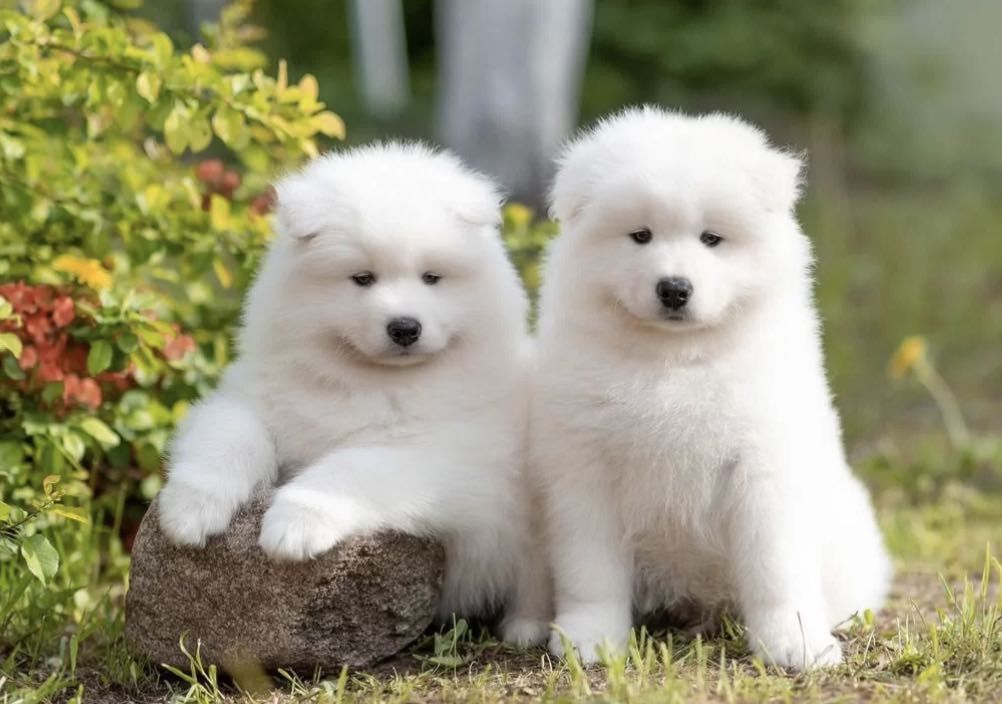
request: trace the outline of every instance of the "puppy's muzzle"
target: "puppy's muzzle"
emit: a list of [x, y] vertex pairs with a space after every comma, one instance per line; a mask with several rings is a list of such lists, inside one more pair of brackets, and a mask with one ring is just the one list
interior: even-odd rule
[[389, 337], [394, 343], [402, 347], [407, 347], [417, 342], [420, 337], [422, 329], [421, 323], [416, 319], [412, 317], [398, 317], [392, 319], [387, 325], [386, 330]]
[[659, 280], [656, 285], [656, 294], [663, 306], [672, 310], [676, 311], [686, 306], [693, 292], [693, 287], [689, 279], [682, 277], [666, 277]]

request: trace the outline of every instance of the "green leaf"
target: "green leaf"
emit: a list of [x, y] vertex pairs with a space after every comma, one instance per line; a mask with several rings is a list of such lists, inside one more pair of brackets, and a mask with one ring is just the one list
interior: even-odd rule
[[30, 572], [44, 585], [57, 573], [59, 562], [59, 556], [55, 549], [44, 535], [37, 533], [27, 538], [21, 545], [21, 554]]
[[327, 136], [343, 140], [346, 135], [345, 125], [342, 119], [334, 113], [329, 111], [324, 111], [312, 117], [311, 122], [316, 129]]
[[204, 117], [198, 116], [191, 121], [188, 128], [188, 136], [190, 144], [190, 148], [193, 153], [199, 152], [208, 147], [212, 140], [213, 133], [208, 120]]
[[151, 41], [158, 66], [162, 67], [166, 65], [172, 57], [174, 50], [173, 44], [169, 36], [161, 32], [151, 36]]
[[86, 448], [84, 441], [79, 434], [69, 431], [62, 439], [63, 450], [78, 464], [83, 458]]
[[4, 320], [10, 317], [13, 313], [13, 308], [11, 303], [7, 300], [4, 297], [0, 296], [0, 320]]
[[61, 473], [65, 467], [65, 458], [59, 448], [52, 442], [45, 442], [41, 449], [39, 457], [39, 464], [43, 470], [53, 475]]
[[147, 71], [140, 73], [136, 80], [136, 87], [137, 93], [151, 104], [155, 103], [159, 95], [162, 84], [162, 78], [156, 73]]
[[80, 424], [81, 429], [100, 443], [105, 449], [116, 446], [120, 441], [119, 436], [108, 425], [98, 418], [91, 416], [83, 419]]
[[12, 356], [6, 356], [3, 358], [2, 367], [4, 372], [8, 378], [15, 380], [22, 380], [26, 378], [24, 371], [19, 366], [16, 359]]
[[177, 155], [185, 151], [189, 140], [187, 129], [186, 121], [176, 106], [167, 117], [164, 123], [164, 133], [165, 141], [169, 150]]
[[161, 349], [164, 345], [166, 341], [161, 333], [150, 327], [143, 327], [138, 329], [138, 333], [143, 342], [155, 349]]
[[130, 354], [135, 350], [138, 345], [139, 341], [137, 336], [129, 331], [121, 335], [117, 340], [117, 345], [122, 352], [126, 354]]
[[84, 524], [90, 524], [89, 516], [83, 507], [72, 507], [61, 505], [55, 505], [50, 508], [49, 512], [67, 519]]
[[0, 441], [0, 470], [9, 471], [16, 470], [17, 466], [23, 461], [24, 455], [24, 448], [21, 442], [14, 440]]
[[221, 195], [215, 193], [211, 195], [210, 204], [210, 223], [213, 229], [217, 231], [224, 231], [230, 228], [231, 222], [231, 209], [229, 201]]
[[61, 0], [30, 0], [26, 3], [29, 14], [36, 19], [44, 21], [48, 19], [58, 12], [62, 3]]
[[249, 138], [245, 117], [242, 113], [227, 106], [222, 106], [214, 114], [211, 123], [218, 137], [226, 144], [232, 148], [239, 149], [246, 145]]
[[11, 509], [9, 505], [2, 501], [0, 501], [0, 521], [6, 521], [10, 515]]
[[230, 288], [233, 283], [233, 276], [222, 260], [218, 258], [213, 260], [213, 269], [219, 281], [223, 288]]
[[44, 404], [50, 405], [62, 396], [64, 388], [63, 382], [57, 381], [46, 384], [42, 391], [41, 396]]
[[9, 351], [13, 354], [15, 358], [20, 358], [23, 348], [22, 342], [18, 336], [13, 333], [5, 332], [0, 334], [0, 352], [5, 351]]
[[91, 345], [87, 359], [87, 368], [90, 375], [95, 376], [109, 368], [112, 360], [112, 356], [113, 352], [111, 344], [105, 340], [96, 340]]

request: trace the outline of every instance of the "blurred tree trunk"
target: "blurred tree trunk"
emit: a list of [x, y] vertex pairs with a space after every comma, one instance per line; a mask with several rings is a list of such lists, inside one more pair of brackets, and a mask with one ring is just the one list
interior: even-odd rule
[[364, 101], [369, 112], [380, 117], [389, 117], [398, 113], [405, 107], [409, 97], [409, 79], [404, 22], [401, 0], [350, 0], [349, 5], [349, 18], [351, 27], [352, 47], [356, 77]]
[[592, 0], [439, 0], [437, 21], [440, 56], [439, 130], [443, 141], [475, 167], [500, 180], [513, 198], [538, 206], [545, 202], [545, 193], [552, 171], [551, 160], [557, 147], [574, 126], [591, 28]]
[[221, 10], [226, 4], [228, 0], [190, 0], [189, 7], [189, 13], [192, 31], [194, 36], [198, 37], [201, 33], [201, 28], [204, 23], [218, 21]]

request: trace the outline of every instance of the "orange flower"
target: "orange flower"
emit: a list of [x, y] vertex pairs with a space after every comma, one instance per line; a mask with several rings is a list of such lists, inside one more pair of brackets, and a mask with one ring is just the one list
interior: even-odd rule
[[179, 334], [168, 341], [163, 348], [163, 353], [165, 358], [170, 361], [177, 361], [195, 349], [195, 343], [192, 337], [188, 335]]
[[75, 307], [73, 299], [68, 296], [60, 296], [55, 302], [53, 306], [52, 317], [54, 322], [60, 327], [66, 327], [75, 317]]
[[53, 268], [58, 271], [71, 274], [88, 286], [96, 290], [107, 289], [111, 284], [111, 276], [98, 260], [70, 255], [61, 255], [53, 261]]
[[38, 354], [36, 348], [31, 345], [27, 345], [23, 349], [20, 357], [18, 363], [21, 369], [26, 371], [33, 368], [38, 363]]

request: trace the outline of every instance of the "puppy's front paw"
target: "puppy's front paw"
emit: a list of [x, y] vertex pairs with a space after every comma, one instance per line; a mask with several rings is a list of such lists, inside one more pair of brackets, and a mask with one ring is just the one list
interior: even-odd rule
[[315, 506], [297, 500], [280, 491], [263, 518], [258, 544], [272, 559], [298, 561], [314, 557], [332, 548], [351, 532], [350, 516], [338, 516], [323, 511]]
[[506, 642], [522, 646], [538, 645], [545, 642], [550, 630], [550, 625], [546, 620], [530, 616], [516, 616], [505, 618], [500, 627], [502, 639]]
[[175, 544], [204, 547], [207, 538], [224, 532], [229, 525], [240, 503], [235, 499], [188, 485], [168, 482], [158, 496], [160, 527], [168, 539]]
[[561, 657], [565, 656], [565, 642], [569, 642], [578, 653], [582, 662], [588, 664], [599, 662], [604, 654], [610, 654], [625, 651], [629, 637], [630, 621], [596, 610], [589, 613], [570, 613], [558, 616], [549, 643], [549, 651], [556, 656]]
[[824, 617], [798, 611], [794, 606], [784, 609], [776, 609], [749, 619], [748, 632], [749, 645], [762, 660], [770, 664], [795, 670], [836, 666], [842, 662], [842, 650], [839, 642], [824, 625]]

